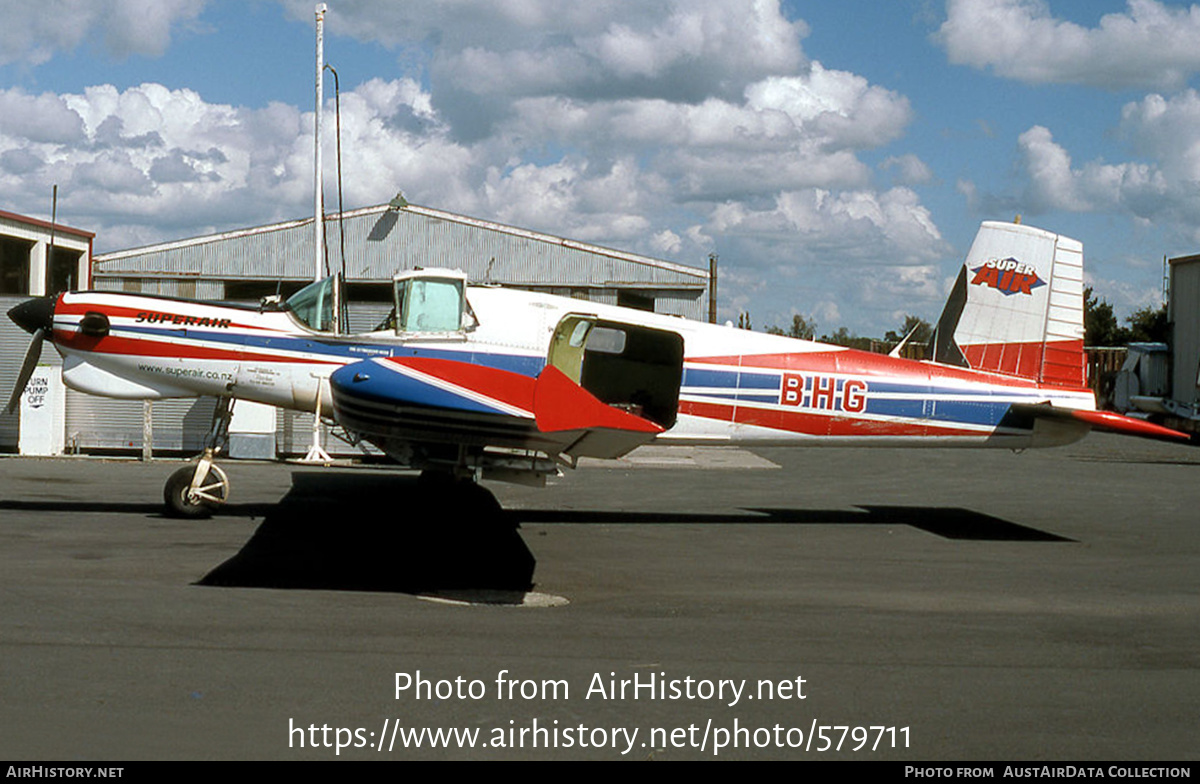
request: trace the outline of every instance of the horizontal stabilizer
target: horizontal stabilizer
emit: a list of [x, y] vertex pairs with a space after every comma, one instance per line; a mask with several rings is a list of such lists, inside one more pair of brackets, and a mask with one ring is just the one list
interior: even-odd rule
[[1013, 415], [1030, 420], [1047, 419], [1086, 424], [1093, 430], [1162, 440], [1179, 441], [1191, 440], [1189, 434], [1178, 431], [1143, 420], [1105, 411], [1070, 409], [1044, 404], [1029, 405], [1025, 404], [1013, 404], [1010, 409]]
[[1074, 410], [1071, 413], [1074, 418], [1087, 422], [1096, 430], [1166, 440], [1190, 440], [1189, 434], [1139, 419], [1125, 416], [1111, 412]]

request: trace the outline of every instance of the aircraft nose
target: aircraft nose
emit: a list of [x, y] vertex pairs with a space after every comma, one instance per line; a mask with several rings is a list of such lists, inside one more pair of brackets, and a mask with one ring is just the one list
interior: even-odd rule
[[47, 296], [28, 300], [18, 304], [8, 311], [9, 318], [24, 330], [32, 334], [42, 330], [50, 331], [53, 327], [53, 318], [57, 296]]

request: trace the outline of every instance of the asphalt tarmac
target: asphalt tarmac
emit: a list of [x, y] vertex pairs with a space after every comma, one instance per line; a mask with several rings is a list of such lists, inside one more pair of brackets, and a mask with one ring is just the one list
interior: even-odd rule
[[802, 759], [1010, 761], [1196, 760], [1200, 695], [1200, 448], [1093, 435], [1070, 448], [1022, 453], [958, 450], [649, 450], [613, 464], [582, 466], [542, 490], [488, 484], [500, 504], [458, 488], [426, 488], [404, 473], [231, 462], [232, 503], [210, 520], [178, 521], [161, 516], [161, 488], [175, 461], [0, 459], [0, 760], [81, 761], [164, 759]]

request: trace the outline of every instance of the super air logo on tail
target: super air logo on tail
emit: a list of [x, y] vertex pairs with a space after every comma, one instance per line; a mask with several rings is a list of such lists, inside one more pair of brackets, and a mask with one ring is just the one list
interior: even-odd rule
[[1011, 257], [1003, 259], [992, 259], [977, 267], [970, 269], [974, 276], [971, 281], [972, 285], [990, 286], [1006, 296], [1017, 294], [1032, 295], [1034, 289], [1046, 285], [1045, 281], [1041, 280], [1033, 266]]

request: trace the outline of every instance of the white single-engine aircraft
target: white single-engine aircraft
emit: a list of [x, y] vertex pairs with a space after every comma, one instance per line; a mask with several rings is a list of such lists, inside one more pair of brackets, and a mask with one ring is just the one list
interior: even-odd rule
[[347, 335], [340, 328], [336, 277], [313, 283], [283, 303], [267, 300], [255, 307], [97, 291], [72, 292], [26, 301], [8, 312], [12, 320], [34, 335], [9, 406], [17, 403], [47, 337], [63, 356], [63, 380], [72, 389], [115, 398], [152, 399], [209, 395], [221, 399], [209, 445], [196, 466], [179, 470], [169, 479], [164, 493], [171, 513], [198, 517], [228, 498], [228, 479], [213, 462], [235, 398], [328, 415], [353, 438], [371, 442], [401, 465], [460, 478], [537, 482], [580, 457], [616, 458], [649, 441], [665, 444], [769, 446], [793, 445], [1038, 447], [1070, 443], [1094, 428], [1162, 438], [1187, 437], [1151, 423], [1097, 410], [1086, 384], [1083, 338], [1082, 244], [1029, 226], [988, 222], [981, 227], [935, 330], [933, 361], [916, 361], [521, 290], [469, 285], [462, 272], [426, 268], [395, 275], [393, 315], [371, 333]]

